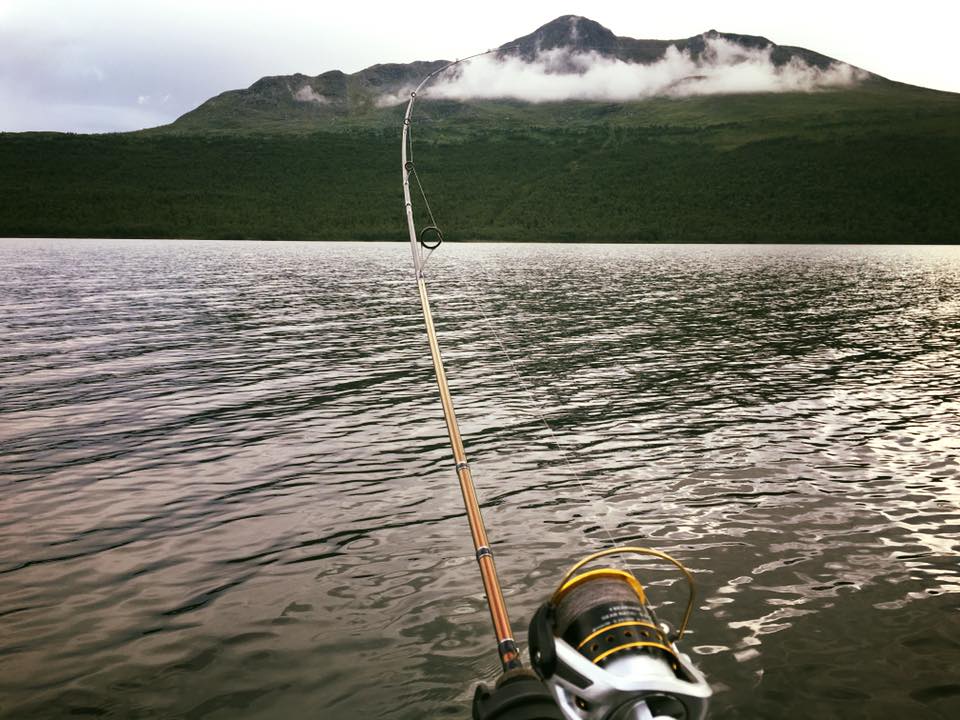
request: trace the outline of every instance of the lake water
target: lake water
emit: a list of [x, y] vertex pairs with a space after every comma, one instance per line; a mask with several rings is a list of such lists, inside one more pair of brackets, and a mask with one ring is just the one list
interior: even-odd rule
[[[499, 666], [453, 469], [405, 244], [72, 240], [0, 240], [0, 716], [12, 718], [467, 718], [474, 683], [494, 678]], [[960, 467], [960, 248], [940, 247], [447, 245], [434, 254], [428, 267], [441, 345], [515, 629], [523, 642], [529, 617], [570, 563], [613, 538], [670, 552], [692, 567], [701, 591], [685, 647], [714, 686], [713, 718], [960, 718]], [[668, 574], [642, 569], [664, 618], [675, 617], [681, 597]]]

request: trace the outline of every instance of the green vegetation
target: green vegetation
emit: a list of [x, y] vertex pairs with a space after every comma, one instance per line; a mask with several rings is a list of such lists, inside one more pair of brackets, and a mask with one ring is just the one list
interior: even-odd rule
[[[730, 242], [956, 242], [960, 232], [960, 96], [877, 81], [857, 90], [810, 94], [722, 96], [616, 104], [578, 103], [551, 104], [422, 102], [417, 108], [414, 132], [416, 165], [436, 216], [448, 239], [589, 241]], [[356, 116], [274, 116], [273, 124], [192, 113], [185, 122], [145, 132], [101, 136], [29, 133], [0, 135], [0, 236], [179, 237], [289, 239], [405, 239], [399, 164], [400, 108], [368, 108]]]

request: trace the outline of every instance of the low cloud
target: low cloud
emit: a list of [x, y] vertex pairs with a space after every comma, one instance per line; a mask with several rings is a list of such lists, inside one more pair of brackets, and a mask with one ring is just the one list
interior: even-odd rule
[[318, 93], [309, 85], [305, 85], [293, 94], [294, 99], [300, 102], [311, 102], [319, 104], [325, 104], [329, 103], [329, 99]]
[[[720, 94], [782, 92], [812, 92], [823, 89], [853, 86], [868, 77], [868, 73], [843, 63], [834, 63], [824, 69], [810, 65], [797, 57], [779, 67], [772, 62], [773, 46], [762, 49], [747, 48], [723, 38], [707, 38], [705, 51], [696, 57], [671, 45], [660, 60], [652, 64], [631, 63], [590, 52], [583, 53], [561, 48], [540, 52], [532, 63], [513, 56], [498, 60], [490, 54], [451, 69], [427, 89], [429, 97], [461, 100], [507, 98], [533, 102], [574, 100], [623, 102], [659, 96], [674, 97]], [[410, 90], [380, 98], [380, 104], [395, 104], [408, 96]]]
[[[407, 102], [410, 98], [410, 94], [415, 86], [410, 86], [393, 93], [386, 93], [379, 96], [375, 99], [375, 105], [380, 108], [396, 106], [396, 105]], [[464, 95], [456, 99], [468, 99], [472, 96]]]

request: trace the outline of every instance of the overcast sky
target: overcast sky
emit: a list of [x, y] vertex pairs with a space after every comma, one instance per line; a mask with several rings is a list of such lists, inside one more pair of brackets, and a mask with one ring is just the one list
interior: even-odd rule
[[617, 34], [639, 38], [678, 39], [709, 30], [764, 35], [776, 43], [806, 47], [895, 80], [960, 93], [960, 62], [957, 58], [956, 40], [960, 3], [925, 0], [892, 3], [807, 0], [803, 2], [666, 0], [571, 1], [491, 0], [475, 3], [420, 1], [405, 2], [268, 0], [0, 0], [0, 131], [53, 130], [84, 132], [122, 131], [167, 123], [219, 92], [248, 86], [262, 76], [301, 72], [312, 76], [336, 68], [350, 73], [375, 63], [462, 57], [525, 35], [561, 14], [578, 14], [596, 20]]

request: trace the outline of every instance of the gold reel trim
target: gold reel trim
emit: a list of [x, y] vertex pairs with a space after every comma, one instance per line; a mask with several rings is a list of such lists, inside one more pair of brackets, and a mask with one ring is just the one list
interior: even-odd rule
[[675, 662], [677, 657], [674, 651], [669, 647], [661, 643], [649, 642], [633, 642], [616, 647], [606, 651], [592, 660], [593, 664], [598, 664], [611, 655], [618, 652], [628, 649], [640, 647], [651, 647], [661, 649], [668, 653]]
[[631, 554], [656, 558], [671, 563], [682, 572], [688, 584], [688, 602], [676, 636], [677, 640], [681, 639], [685, 632], [692, 613], [696, 590], [695, 582], [692, 574], [683, 564], [669, 555], [660, 551], [638, 546], [623, 546], [599, 551], [587, 556], [576, 563], [566, 572], [551, 599], [551, 604], [556, 606], [565, 593], [589, 577], [604, 575], [622, 575], [634, 589], [639, 588], [640, 597], [645, 600], [645, 595], [642, 587], [631, 572], [608, 568], [586, 572], [573, 579], [573, 575], [581, 568], [595, 560], [613, 555]]
[[577, 649], [581, 649], [591, 641], [609, 631], [623, 627], [642, 627], [649, 628], [655, 631], [657, 635], [662, 639], [663, 635], [662, 631], [653, 624], [639, 621], [626, 621], [606, 626], [596, 631], [588, 636], [578, 644]]

